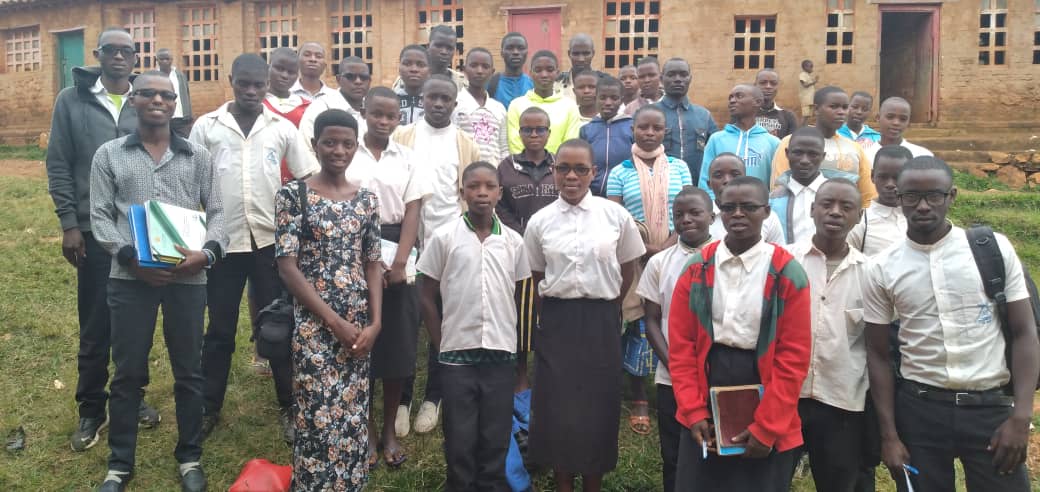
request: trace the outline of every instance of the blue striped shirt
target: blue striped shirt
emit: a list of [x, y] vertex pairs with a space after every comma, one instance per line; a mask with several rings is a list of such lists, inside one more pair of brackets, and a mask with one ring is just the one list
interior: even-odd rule
[[[632, 160], [625, 160], [610, 171], [607, 182], [606, 195], [609, 197], [620, 196], [625, 207], [637, 221], [646, 222], [638, 173], [634, 166]], [[684, 161], [668, 156], [669, 167], [668, 206], [668, 222], [670, 230], [674, 230], [671, 211], [675, 197], [685, 185], [692, 185], [692, 178], [688, 167]]]

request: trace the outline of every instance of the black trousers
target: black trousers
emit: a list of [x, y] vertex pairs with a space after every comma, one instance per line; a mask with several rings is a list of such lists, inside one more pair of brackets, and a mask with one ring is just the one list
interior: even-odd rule
[[109, 469], [127, 472], [133, 472], [138, 428], [138, 413], [143, 387], [148, 381], [149, 355], [152, 345], [158, 310], [161, 305], [164, 319], [163, 332], [173, 374], [178, 438], [174, 454], [178, 463], [198, 462], [201, 457], [201, 431], [203, 410], [201, 357], [206, 291], [204, 285], [171, 284], [157, 289], [137, 280], [109, 279], [108, 304], [111, 311], [112, 337], [112, 358], [115, 364], [115, 374], [111, 384], [109, 444], [110, 448]]
[[[1011, 414], [1012, 407], [958, 407], [950, 403], [920, 399], [908, 385], [903, 385], [896, 391], [895, 414], [898, 435], [910, 454], [910, 463], [921, 472], [918, 476], [910, 475], [916, 492], [949, 491], [955, 488], [954, 459], [959, 458], [963, 466], [967, 489], [972, 492], [1024, 492], [1030, 490], [1029, 478], [1024, 463], [1009, 475], [999, 475], [992, 463], [994, 453], [986, 449], [994, 432]], [[905, 478], [899, 475], [895, 479], [900, 491], [905, 491]]]
[[446, 490], [455, 492], [470, 491], [511, 491], [504, 472], [512, 429], [513, 391], [515, 380], [515, 363], [504, 364], [464, 365], [444, 365], [439, 376], [445, 379], [443, 405], [443, 423], [445, 455], [447, 470]]
[[680, 439], [675, 492], [695, 491], [700, 492], [789, 492], [798, 453], [797, 449], [780, 452], [774, 451], [765, 458], [753, 459], [736, 456], [720, 456], [710, 451], [706, 460], [702, 458], [702, 448], [696, 444], [688, 429], [683, 428]]
[[676, 419], [677, 405], [672, 385], [657, 384], [657, 414], [659, 427], [660, 447], [660, 452], [662, 460], [662, 468], [664, 491], [671, 492], [675, 490], [675, 478], [678, 459], [680, 434], [685, 430]]
[[[202, 367], [205, 380], [205, 411], [207, 415], [218, 415], [222, 408], [226, 391], [232, 356], [235, 350], [239, 313], [242, 296], [247, 280], [252, 284], [255, 296], [254, 301], [258, 310], [266, 306], [281, 295], [282, 287], [275, 264], [273, 245], [248, 253], [229, 253], [208, 272], [207, 297], [209, 316], [209, 326], [206, 331], [202, 352]], [[271, 359], [270, 363], [278, 402], [281, 407], [288, 408], [292, 402], [292, 363], [290, 359], [282, 360]]]
[[814, 482], [817, 490], [829, 492], [851, 492], [855, 490], [863, 460], [863, 446], [865, 427], [865, 413], [848, 411], [822, 403], [814, 399], [804, 398], [799, 401], [798, 410], [802, 421], [803, 449], [809, 456]]
[[[424, 401], [428, 401], [436, 404], [441, 402], [443, 393], [440, 373], [444, 367], [438, 360], [438, 353], [432, 345], [427, 346], [427, 377], [424, 392]], [[400, 403], [402, 405], [410, 406], [413, 398], [415, 377], [413, 375], [406, 378], [403, 384], [402, 393]], [[442, 302], [438, 293], [436, 300], [438, 310], [443, 316], [443, 311]], [[422, 276], [417, 279], [417, 288], [421, 291]]]
[[[83, 232], [86, 255], [85, 261], [77, 270], [77, 301], [79, 324], [79, 347], [77, 357], [78, 380], [75, 397], [79, 408], [79, 417], [104, 419], [109, 395], [106, 390], [109, 378], [110, 343], [111, 339], [111, 321], [107, 299], [107, 291], [112, 258], [97, 242], [90, 232]], [[147, 369], [144, 375], [145, 383], [142, 387], [147, 385]]]

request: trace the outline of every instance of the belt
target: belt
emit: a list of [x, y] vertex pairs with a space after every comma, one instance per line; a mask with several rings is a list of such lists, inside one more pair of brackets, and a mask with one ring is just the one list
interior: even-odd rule
[[903, 380], [902, 382], [907, 391], [912, 395], [925, 400], [947, 403], [951, 403], [959, 407], [1014, 407], [1014, 398], [1008, 395], [1001, 389], [993, 389], [981, 391], [962, 391], [939, 388], [907, 380]]

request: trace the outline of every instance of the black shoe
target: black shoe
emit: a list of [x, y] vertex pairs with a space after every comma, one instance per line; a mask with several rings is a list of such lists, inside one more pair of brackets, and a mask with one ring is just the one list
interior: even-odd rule
[[204, 415], [202, 421], [201, 438], [203, 441], [208, 438], [218, 424], [220, 420], [219, 414], [215, 414], [213, 415]]
[[139, 422], [139, 427], [147, 429], [151, 429], [157, 427], [161, 421], [161, 416], [154, 408], [150, 406], [142, 399], [140, 404], [138, 416]]
[[97, 492], [123, 492], [126, 488], [130, 478], [131, 474], [127, 472], [121, 472], [113, 470], [109, 470], [102, 484], [98, 487]]
[[78, 427], [71, 437], [71, 447], [73, 451], [82, 452], [94, 446], [100, 439], [100, 434], [108, 425], [108, 420], [106, 415], [101, 418], [80, 418]]
[[194, 463], [188, 463], [179, 465], [179, 470], [181, 477], [181, 488], [183, 492], [205, 492], [207, 488], [207, 481], [200, 464], [196, 462]]
[[295, 432], [291, 407], [280, 408], [279, 421], [282, 431], [282, 437], [285, 442], [291, 445], [293, 443], [295, 436]]

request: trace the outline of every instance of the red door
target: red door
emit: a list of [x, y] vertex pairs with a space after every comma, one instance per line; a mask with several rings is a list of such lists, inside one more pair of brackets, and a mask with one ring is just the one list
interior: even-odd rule
[[508, 26], [510, 32], [520, 32], [527, 38], [530, 56], [539, 50], [548, 49], [561, 58], [561, 8], [532, 8], [530, 9], [511, 9], [509, 13]]

